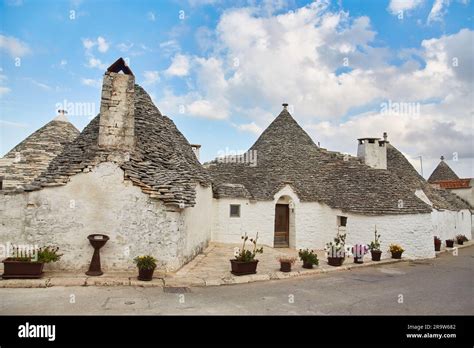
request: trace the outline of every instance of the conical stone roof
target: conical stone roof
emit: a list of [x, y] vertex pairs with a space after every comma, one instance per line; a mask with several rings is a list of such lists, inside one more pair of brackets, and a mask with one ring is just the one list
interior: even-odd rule
[[440, 162], [431, 175], [428, 180], [428, 182], [433, 183], [438, 182], [436, 181], [451, 180], [458, 180], [459, 178], [456, 174], [442, 158]]
[[56, 118], [45, 125], [29, 136], [5, 155], [0, 161], [0, 177], [3, 177], [3, 191], [16, 190], [22, 190], [43, 172], [48, 166], [52, 159], [58, 155], [63, 150], [64, 146], [68, 144], [78, 136], [79, 132], [66, 118]]
[[[209, 174], [200, 164], [192, 150], [191, 146], [169, 117], [163, 115], [153, 103], [150, 97], [142, 87], [135, 85], [134, 106], [135, 147], [129, 154], [128, 159], [119, 163], [120, 167], [124, 170], [124, 178], [130, 181], [152, 197], [162, 200], [166, 205], [181, 206], [194, 206], [196, 194], [195, 186], [199, 183], [207, 187], [210, 183]], [[39, 189], [43, 187], [64, 185], [69, 181], [71, 176], [81, 172], [87, 172], [100, 163], [108, 161], [116, 161], [116, 153], [98, 146], [99, 124], [100, 114], [91, 121], [74, 141], [64, 148], [63, 152], [52, 161], [45, 172], [33, 182], [32, 190]]]
[[470, 208], [469, 204], [464, 201], [454, 194], [444, 189], [437, 189], [430, 185], [417, 171], [400, 151], [390, 144], [387, 144], [387, 169], [393, 172], [409, 189], [414, 191], [421, 189], [432, 203], [435, 208], [440, 209], [457, 210]]
[[[257, 165], [224, 162], [218, 159], [207, 164], [212, 177], [215, 197], [248, 197], [257, 200], [267, 201], [274, 199], [274, 194], [287, 184], [293, 188], [301, 201], [323, 203], [331, 207], [355, 213], [368, 214], [392, 214], [427, 213], [431, 211], [430, 207], [415, 196], [413, 192], [404, 186], [402, 182], [388, 170], [374, 169], [360, 162], [358, 158], [324, 150], [318, 147], [293, 118], [285, 108], [262, 134], [250, 149], [256, 151]], [[237, 187], [234, 191], [230, 185]], [[403, 205], [399, 206], [402, 199]]]

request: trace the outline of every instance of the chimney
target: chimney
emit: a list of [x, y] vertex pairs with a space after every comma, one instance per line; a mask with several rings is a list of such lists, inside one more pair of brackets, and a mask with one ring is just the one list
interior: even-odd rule
[[133, 73], [121, 57], [115, 63], [110, 66], [104, 74], [100, 109], [99, 132], [98, 145], [103, 148], [125, 150], [131, 151], [134, 146], [134, 87], [135, 81]]
[[198, 160], [199, 162], [200, 160], [200, 151], [201, 145], [197, 144], [191, 144], [192, 149]]
[[59, 111], [58, 109], [58, 114], [53, 120], [55, 121], [68, 122], [68, 119], [66, 115], [67, 115], [67, 111], [65, 110], [60, 109]]
[[388, 134], [384, 133], [384, 141], [379, 138], [358, 138], [358, 147], [357, 156], [363, 160], [365, 164], [375, 169], [387, 169], [387, 160], [386, 143], [387, 135]]
[[283, 103], [282, 105], [285, 111], [286, 110], [287, 110], [289, 104], [287, 103]]

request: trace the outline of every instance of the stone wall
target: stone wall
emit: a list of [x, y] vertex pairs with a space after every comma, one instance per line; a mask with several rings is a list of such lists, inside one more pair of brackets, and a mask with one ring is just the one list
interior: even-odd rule
[[118, 148], [127, 150], [131, 150], [134, 145], [134, 88], [134, 76], [125, 74], [110, 72], [105, 72], [103, 81], [100, 112], [99, 135], [98, 142], [100, 147], [113, 148]]
[[[117, 165], [107, 162], [99, 165], [90, 172], [74, 175], [66, 186], [52, 187], [29, 193], [0, 196], [0, 243], [31, 244], [46, 245], [51, 244], [59, 246], [64, 256], [60, 262], [48, 267], [63, 269], [87, 271], [93, 250], [87, 239], [88, 234], [99, 233], [106, 234], [111, 238], [101, 251], [103, 270], [118, 270], [135, 269], [132, 259], [138, 255], [151, 254], [159, 260], [160, 266], [170, 270], [177, 269], [196, 254], [207, 243], [209, 231], [200, 224], [193, 225], [192, 220], [196, 218], [200, 208], [188, 208], [183, 211], [168, 211], [160, 201], [150, 198], [130, 182], [125, 180], [123, 172]], [[198, 206], [209, 204], [205, 201], [210, 199], [210, 187], [207, 191], [199, 190]], [[189, 209], [195, 209], [192, 213]]]
[[[405, 256], [415, 258], [434, 257], [432, 222], [430, 214], [387, 215], [379, 216], [373, 216], [345, 213], [316, 202], [299, 202], [297, 197], [293, 197], [294, 209], [290, 214], [294, 214], [294, 228], [290, 230], [290, 245], [298, 249], [303, 248], [323, 249], [326, 243], [332, 240], [337, 232], [337, 215], [348, 216], [347, 226], [339, 230], [347, 232], [347, 243], [368, 243], [373, 240], [375, 224], [381, 236], [383, 257], [391, 257], [387, 251], [389, 244], [394, 243], [400, 244], [406, 249]], [[253, 237], [258, 230], [261, 244], [273, 247], [274, 230], [275, 204], [280, 197], [276, 197], [275, 201], [264, 201], [252, 202], [246, 199], [224, 199], [214, 200], [214, 210], [212, 240], [218, 242], [239, 243], [241, 235], [245, 232]], [[229, 216], [229, 204], [241, 204], [241, 217], [239, 218]], [[278, 194], [291, 195], [291, 191], [283, 192], [284, 190]]]
[[447, 239], [453, 239], [457, 234], [465, 235], [468, 239], [472, 239], [472, 222], [470, 210], [466, 209], [458, 212], [456, 211], [442, 210], [444, 211], [434, 210], [431, 214], [432, 218], [433, 234], [439, 237], [443, 242]]

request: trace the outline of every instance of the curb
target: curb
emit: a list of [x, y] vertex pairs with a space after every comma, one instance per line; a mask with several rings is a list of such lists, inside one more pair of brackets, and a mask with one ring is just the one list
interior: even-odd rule
[[[286, 273], [278, 271], [270, 273], [257, 274], [241, 276], [234, 276], [230, 274], [223, 277], [206, 279], [195, 277], [155, 277], [152, 281], [146, 282], [137, 280], [136, 276], [130, 277], [113, 277], [109, 276], [101, 277], [91, 277], [87, 276], [73, 277], [47, 277], [39, 279], [16, 279], [0, 280], [0, 288], [46, 288], [56, 286], [61, 286], [65, 287], [74, 286], [101, 286], [105, 287], [122, 286], [149, 287], [157, 287], [161, 288], [170, 287], [206, 287], [242, 284], [265, 281], [286, 279], [300, 277], [306, 277], [314, 275], [345, 271], [350, 271], [354, 269], [421, 260], [431, 260], [434, 258], [415, 259], [406, 258], [402, 259], [384, 259], [380, 261], [369, 261], [369, 263], [344, 265], [339, 267], [307, 269], [301, 269]], [[447, 252], [452, 252], [457, 249], [472, 247], [474, 243], [462, 245], [458, 245], [453, 248], [446, 248], [436, 253], [436, 257], [441, 254]]]

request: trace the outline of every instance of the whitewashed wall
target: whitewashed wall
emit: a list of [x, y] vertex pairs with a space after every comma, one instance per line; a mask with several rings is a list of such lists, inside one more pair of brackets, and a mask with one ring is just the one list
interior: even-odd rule
[[447, 239], [453, 239], [457, 234], [465, 235], [468, 239], [472, 239], [472, 222], [471, 215], [470, 211], [466, 209], [458, 212], [454, 211], [444, 210], [440, 211], [435, 209], [431, 214], [432, 218], [433, 234], [439, 237], [443, 242]]
[[183, 217], [184, 221], [182, 237], [182, 244], [178, 249], [181, 264], [187, 263], [191, 260], [207, 246], [211, 238], [211, 226], [213, 209], [212, 202], [212, 187], [202, 187], [201, 185], [197, 185], [195, 189], [196, 191], [196, 203], [194, 207], [186, 208], [183, 212]]
[[[289, 213], [294, 215], [294, 232], [290, 227], [290, 247], [301, 248], [323, 249], [326, 243], [332, 240], [337, 232], [337, 215], [348, 216], [347, 226], [339, 230], [347, 232], [347, 244], [368, 243], [373, 240], [375, 224], [377, 227], [377, 231], [381, 234], [383, 257], [387, 258], [391, 257], [388, 251], [389, 244], [394, 243], [402, 245], [406, 251], [403, 256], [413, 258], [430, 258], [435, 256], [433, 243], [432, 222], [430, 214], [387, 215], [379, 216], [372, 216], [342, 213], [341, 211], [316, 202], [300, 202], [288, 187], [276, 194], [274, 201], [256, 202], [252, 203], [244, 199], [224, 199], [214, 200], [214, 212], [212, 240], [225, 243], [240, 243], [240, 236], [245, 232], [252, 236], [258, 231], [261, 244], [273, 246], [275, 205], [281, 195], [286, 195], [292, 198], [295, 205], [294, 211]], [[233, 218], [229, 217], [229, 204], [241, 204], [241, 218]]]
[[[209, 231], [196, 224], [190, 231], [186, 231], [186, 227], [194, 226], [191, 220], [196, 219], [196, 213], [192, 211], [184, 213], [166, 210], [160, 201], [151, 199], [129, 181], [124, 180], [123, 171], [113, 163], [102, 163], [90, 172], [74, 175], [66, 186], [46, 188], [39, 191], [9, 196], [0, 196], [0, 243], [33, 244], [44, 245], [51, 244], [58, 245], [65, 256], [53, 268], [87, 270], [93, 251], [86, 237], [90, 234], [97, 233], [107, 234], [110, 239], [101, 251], [102, 266], [104, 270], [116, 270], [135, 269], [132, 259], [138, 255], [151, 254], [159, 260], [160, 266], [170, 270], [178, 268], [205, 243]], [[208, 204], [205, 200], [210, 200], [210, 188], [206, 196], [198, 195], [198, 205]], [[193, 236], [187, 243], [184, 239], [189, 235]]]

